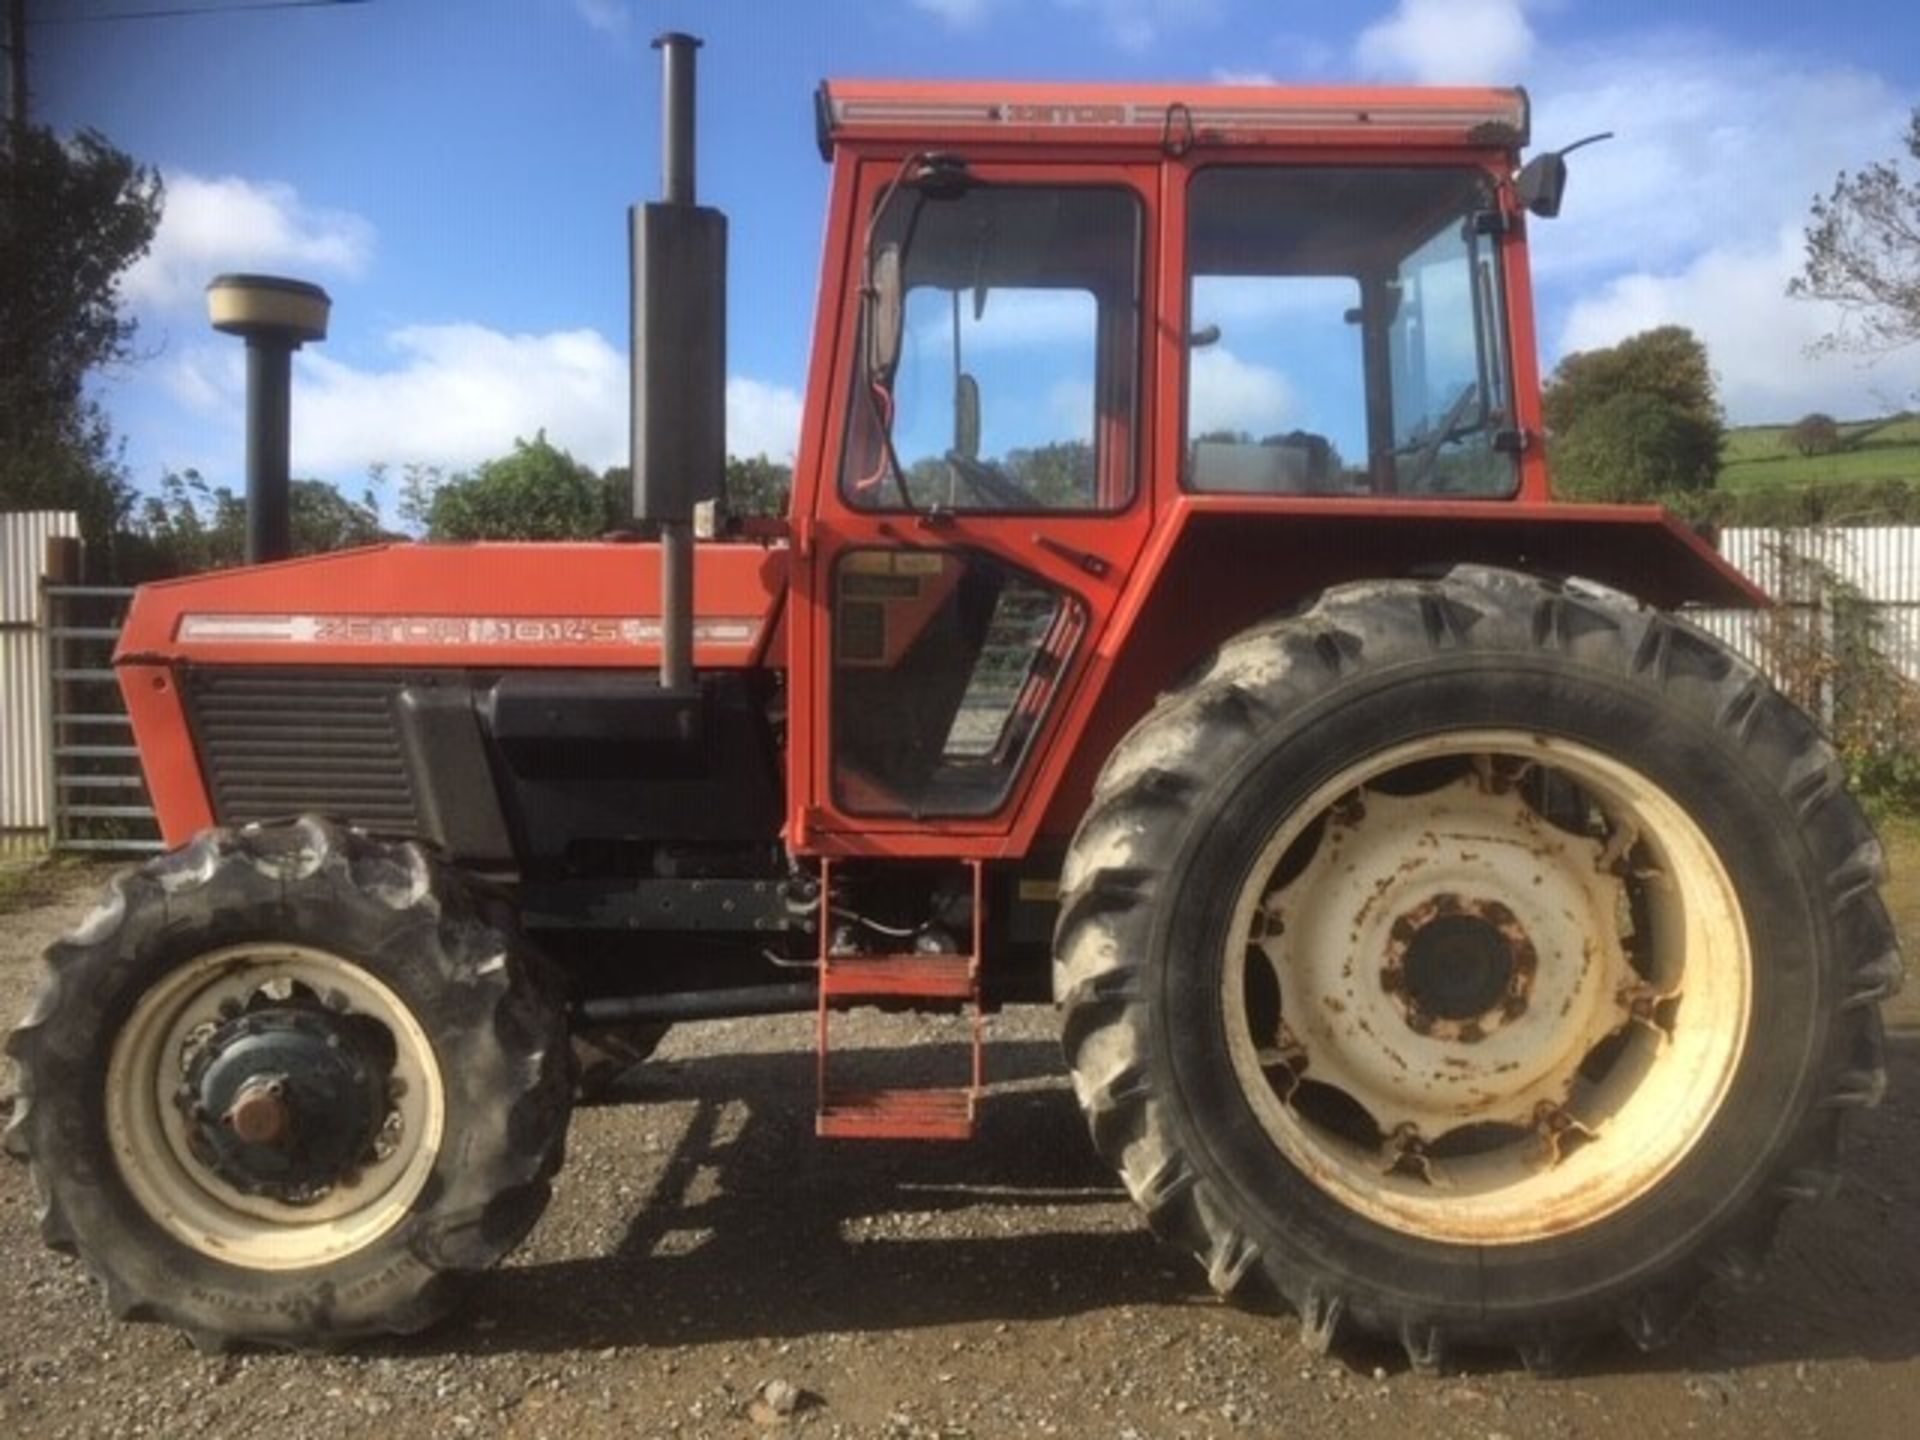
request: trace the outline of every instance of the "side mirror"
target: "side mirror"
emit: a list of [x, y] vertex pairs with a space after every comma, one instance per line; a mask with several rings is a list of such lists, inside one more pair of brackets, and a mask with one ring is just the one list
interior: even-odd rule
[[869, 381], [883, 385], [890, 384], [898, 363], [902, 336], [904, 303], [900, 249], [897, 245], [887, 244], [876, 253], [871, 262], [869, 306], [866, 329], [866, 371]]
[[954, 450], [963, 459], [970, 461], [978, 460], [981, 422], [979, 389], [976, 378], [969, 372], [961, 372], [957, 377], [955, 391]]
[[1544, 218], [1552, 218], [1559, 213], [1567, 177], [1567, 167], [1563, 152], [1555, 151], [1536, 155], [1524, 165], [1515, 180], [1515, 188], [1518, 198], [1528, 211]]
[[1580, 148], [1613, 138], [1613, 132], [1600, 132], [1585, 137], [1557, 150], [1536, 155], [1524, 165], [1513, 181], [1517, 197], [1528, 211], [1544, 218], [1551, 218], [1559, 214], [1567, 178], [1565, 156]]

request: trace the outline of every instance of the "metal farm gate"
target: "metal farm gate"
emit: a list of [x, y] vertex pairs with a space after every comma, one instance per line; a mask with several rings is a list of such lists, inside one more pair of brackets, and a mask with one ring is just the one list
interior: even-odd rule
[[133, 591], [131, 587], [45, 585], [47, 667], [51, 681], [46, 729], [50, 739], [50, 829], [52, 848], [60, 851], [150, 853], [163, 848], [116, 675], [109, 662]]

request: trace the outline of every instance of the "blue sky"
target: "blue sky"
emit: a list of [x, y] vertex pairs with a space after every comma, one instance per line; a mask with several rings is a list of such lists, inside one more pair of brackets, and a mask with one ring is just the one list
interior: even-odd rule
[[835, 0], [815, 4], [661, 0], [380, 0], [334, 8], [72, 25], [62, 18], [159, 7], [160, 0], [29, 0], [37, 117], [62, 129], [90, 124], [166, 175], [171, 200], [153, 255], [126, 281], [144, 356], [101, 388], [141, 485], [173, 465], [231, 481], [239, 471], [240, 353], [206, 328], [200, 289], [214, 272], [252, 267], [319, 280], [336, 299], [331, 339], [301, 357], [295, 406], [295, 471], [352, 480], [374, 461], [470, 465], [540, 427], [596, 466], [624, 460], [626, 301], [623, 206], [658, 190], [657, 84], [649, 37], [667, 27], [701, 33], [700, 196], [732, 217], [729, 423], [736, 451], [791, 452], [804, 379], [827, 176], [813, 144], [811, 94], [822, 75], [1097, 79], [1491, 81], [1529, 85], [1542, 144], [1613, 128], [1621, 138], [1579, 154], [1563, 217], [1534, 230], [1544, 361], [1669, 320], [1693, 325], [1707, 340], [1732, 420], [1788, 419], [1815, 407], [1855, 416], [1909, 403], [1920, 389], [1920, 353], [1863, 363], [1804, 353], [1832, 318], [1781, 293], [1797, 262], [1808, 201], [1842, 168], [1896, 155], [1907, 114], [1920, 99], [1920, 9], [1897, 0], [1672, 4], [1551, 0]]

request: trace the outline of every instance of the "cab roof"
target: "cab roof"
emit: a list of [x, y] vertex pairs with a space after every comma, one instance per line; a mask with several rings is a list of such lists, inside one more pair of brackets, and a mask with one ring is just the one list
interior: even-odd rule
[[1315, 87], [823, 80], [816, 97], [816, 125], [823, 158], [831, 159], [835, 143], [865, 142], [931, 148], [981, 141], [1051, 147], [1150, 145], [1180, 153], [1196, 145], [1299, 145], [1520, 149], [1529, 139], [1530, 105], [1521, 88], [1445, 87]]

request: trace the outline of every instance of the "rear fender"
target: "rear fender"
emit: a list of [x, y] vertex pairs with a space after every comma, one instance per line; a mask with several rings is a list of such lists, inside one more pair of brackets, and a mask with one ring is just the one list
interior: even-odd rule
[[1438, 504], [1309, 498], [1267, 500], [1250, 507], [1244, 497], [1184, 497], [1178, 501], [1139, 564], [1067, 724], [1049, 751], [1034, 801], [1043, 813], [1028, 848], [1050, 848], [1071, 833], [1087, 803], [1098, 770], [1117, 742], [1162, 693], [1230, 636], [1264, 618], [1298, 606], [1329, 586], [1362, 579], [1409, 576], [1459, 563], [1495, 565], [1542, 575], [1588, 579], [1666, 609], [1692, 603], [1733, 609], [1766, 606], [1769, 597], [1701, 539], [1660, 507], [1461, 502]]

